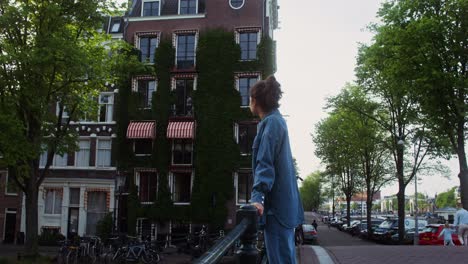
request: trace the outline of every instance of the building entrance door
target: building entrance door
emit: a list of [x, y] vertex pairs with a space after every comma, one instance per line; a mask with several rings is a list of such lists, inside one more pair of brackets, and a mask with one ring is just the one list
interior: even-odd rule
[[16, 222], [16, 209], [10, 208], [9, 207], [6, 211], [5, 216], [4, 236], [4, 243], [14, 243], [15, 238]]
[[78, 231], [79, 217], [79, 208], [69, 208], [68, 221], [68, 238], [72, 238], [73, 236], [77, 235]]

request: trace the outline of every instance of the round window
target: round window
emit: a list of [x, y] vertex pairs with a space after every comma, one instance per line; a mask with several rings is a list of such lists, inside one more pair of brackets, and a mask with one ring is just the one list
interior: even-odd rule
[[235, 9], [239, 9], [243, 7], [245, 3], [245, 0], [229, 0], [229, 5], [230, 3], [231, 8]]

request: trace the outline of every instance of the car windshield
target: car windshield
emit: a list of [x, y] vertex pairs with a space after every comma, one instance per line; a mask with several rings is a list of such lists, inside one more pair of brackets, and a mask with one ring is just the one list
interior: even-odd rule
[[313, 226], [311, 225], [303, 225], [303, 231], [306, 232], [310, 232], [315, 230]]
[[387, 220], [383, 222], [379, 225], [379, 228], [391, 228], [395, 221], [393, 220]]

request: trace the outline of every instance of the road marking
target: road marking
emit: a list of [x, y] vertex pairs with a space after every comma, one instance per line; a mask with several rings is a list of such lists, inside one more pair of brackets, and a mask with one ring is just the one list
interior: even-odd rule
[[328, 253], [323, 247], [319, 246], [311, 246], [311, 247], [314, 251], [320, 264], [333, 264], [335, 263], [332, 259]]

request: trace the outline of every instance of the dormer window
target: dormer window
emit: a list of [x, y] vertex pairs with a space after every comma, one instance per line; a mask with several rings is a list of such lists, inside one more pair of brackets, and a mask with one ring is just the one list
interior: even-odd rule
[[157, 0], [158, 1], [150, 0], [143, 0], [142, 7], [142, 16], [160, 16], [161, 5], [161, 1]]
[[198, 4], [198, 0], [179, 0], [179, 13], [180, 15], [193, 14], [197, 14]]

